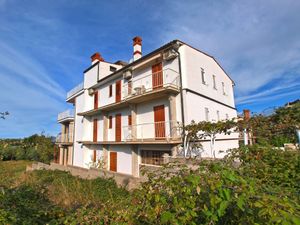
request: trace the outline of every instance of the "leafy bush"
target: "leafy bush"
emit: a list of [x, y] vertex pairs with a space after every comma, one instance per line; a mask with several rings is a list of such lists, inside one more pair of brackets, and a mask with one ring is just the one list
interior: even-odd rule
[[[17, 185], [6, 185], [0, 201], [0, 222], [9, 224], [20, 223], [19, 217], [28, 224], [41, 224], [45, 223], [54, 224], [300, 224], [300, 157], [299, 152], [281, 151], [268, 146], [255, 145], [251, 147], [243, 147], [232, 151], [226, 159], [217, 161], [204, 161], [190, 166], [173, 164], [165, 167], [158, 172], [149, 175], [149, 180], [138, 189], [130, 193], [123, 189], [117, 187], [113, 180], [98, 179], [92, 180], [84, 180], [61, 171], [35, 171], [31, 173], [15, 176]], [[1, 162], [0, 167], [0, 176], [5, 176], [1, 171]], [[19, 174], [21, 166], [15, 170]], [[31, 208], [23, 211], [23, 207]], [[11, 174], [8, 170], [5, 174]], [[13, 184], [9, 181], [4, 183]]]
[[53, 158], [53, 149], [54, 145], [51, 141], [51, 137], [47, 137], [43, 135], [33, 135], [27, 138], [21, 139], [14, 139], [0, 140], [0, 160], [30, 160], [43, 162], [48, 164]]

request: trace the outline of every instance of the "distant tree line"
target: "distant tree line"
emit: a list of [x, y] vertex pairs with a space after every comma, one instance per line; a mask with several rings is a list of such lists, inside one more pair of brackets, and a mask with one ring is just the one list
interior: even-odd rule
[[22, 139], [6, 139], [0, 140], [0, 160], [6, 161], [7, 160], [31, 160], [43, 162], [48, 163], [53, 159], [53, 152], [54, 144], [51, 139], [51, 137], [48, 137], [43, 134], [40, 135], [36, 134], [29, 137]]

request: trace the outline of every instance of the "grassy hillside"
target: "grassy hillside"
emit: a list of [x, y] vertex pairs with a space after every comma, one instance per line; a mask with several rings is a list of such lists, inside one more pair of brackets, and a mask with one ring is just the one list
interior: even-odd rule
[[[168, 165], [171, 167], [176, 166], [176, 171], [169, 168], [162, 168], [160, 174], [149, 174], [149, 181], [143, 184], [141, 188], [130, 193], [123, 189], [117, 187], [113, 180], [98, 179], [92, 180], [84, 180], [60, 171], [35, 171], [28, 173], [24, 173], [28, 161], [18, 161], [0, 162], [0, 224], [114, 224], [269, 224], [300, 224], [300, 156], [299, 152], [282, 151], [271, 147], [254, 146], [241, 148], [233, 151], [231, 156], [221, 161], [209, 162], [204, 161], [199, 164], [199, 169], [193, 171], [181, 165]], [[239, 167], [233, 166], [232, 161], [237, 158], [241, 163]]]

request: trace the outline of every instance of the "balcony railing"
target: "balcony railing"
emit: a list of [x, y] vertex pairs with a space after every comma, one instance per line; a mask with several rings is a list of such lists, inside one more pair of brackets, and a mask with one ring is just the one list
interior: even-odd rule
[[57, 120], [60, 121], [67, 119], [71, 118], [70, 119], [74, 118], [74, 110], [70, 109], [65, 111], [64, 111], [58, 114]]
[[67, 93], [67, 99], [68, 99], [74, 95], [82, 90], [83, 90], [83, 82], [79, 84], [68, 92]]
[[138, 141], [159, 140], [164, 140], [168, 141], [172, 140], [176, 140], [180, 139], [181, 135], [181, 127], [179, 122], [175, 121], [161, 121], [163, 122], [145, 123], [129, 126], [123, 126], [123, 141]]
[[73, 141], [73, 133], [69, 132], [70, 133], [61, 133], [57, 135], [56, 139], [56, 143], [72, 143]]
[[128, 97], [140, 94], [143, 94], [151, 91], [165, 87], [170, 87], [179, 88], [180, 84], [179, 73], [172, 69], [166, 69], [161, 71], [143, 76], [141, 76], [133, 77], [131, 83], [130, 82], [123, 85], [123, 94], [124, 98], [128, 98]]

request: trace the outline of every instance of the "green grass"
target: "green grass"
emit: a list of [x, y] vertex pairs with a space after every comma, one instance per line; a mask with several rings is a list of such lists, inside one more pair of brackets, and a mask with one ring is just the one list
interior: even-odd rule
[[123, 188], [118, 188], [113, 179], [103, 179], [99, 178], [92, 180], [87, 180], [75, 177], [66, 172], [60, 171], [55, 171], [39, 170], [30, 172], [26, 172], [26, 166], [34, 162], [26, 161], [0, 161], [0, 224], [63, 224], [66, 219], [70, 220], [78, 212], [87, 209], [104, 209], [106, 205], [113, 206], [118, 206], [120, 202], [127, 204], [131, 199], [131, 194]]
[[22, 160], [20, 161], [0, 161], [0, 178], [1, 176], [0, 182], [0, 186], [9, 188], [10, 187], [14, 186], [20, 177], [25, 173], [26, 167], [26, 166], [31, 164], [34, 162], [30, 161], [26, 161]]

